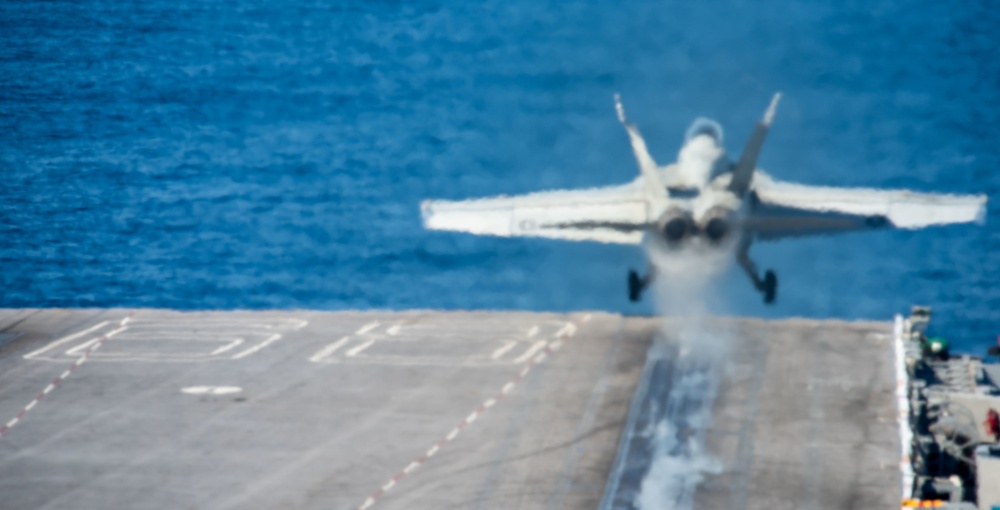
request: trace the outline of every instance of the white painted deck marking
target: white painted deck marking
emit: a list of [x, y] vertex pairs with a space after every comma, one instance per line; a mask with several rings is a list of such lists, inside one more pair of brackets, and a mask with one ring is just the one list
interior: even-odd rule
[[375, 343], [375, 339], [371, 339], [359, 345], [354, 347], [346, 352], [346, 357], [354, 357], [356, 356]]
[[68, 356], [77, 356], [81, 355], [82, 351], [87, 349], [101, 339], [101, 337], [96, 337], [83, 343], [68, 350], [64, 352]]
[[[438, 452], [442, 447], [455, 439], [466, 428], [478, 419], [485, 411], [493, 406], [512, 391], [517, 384], [530, 372], [531, 368], [544, 361], [546, 357], [554, 353], [547, 340], [542, 340], [533, 344], [532, 349], [537, 345], [541, 344], [542, 351], [515, 376], [503, 386], [498, 393], [484, 401], [464, 419], [460, 423], [450, 430], [446, 436], [431, 447], [424, 455], [408, 464], [405, 468], [398, 472], [363, 502], [357, 510], [366, 510], [374, 505], [383, 495], [394, 487], [398, 482], [418, 469]], [[557, 334], [557, 341], [561, 344], [568, 340], [576, 330], [576, 326], [568, 322]]]
[[496, 360], [500, 358], [505, 354], [516, 346], [518, 342], [513, 340], [506, 340], [504, 345], [494, 351], [491, 355], [491, 360]]
[[363, 326], [354, 333], [358, 335], [363, 335], [378, 327], [380, 322], [376, 321]]
[[241, 359], [253, 354], [259, 351], [283, 337], [281, 334], [275, 334], [270, 336], [267, 340], [257, 345], [243, 351], [233, 356], [231, 359]]
[[525, 362], [530, 359], [540, 350], [544, 348], [547, 343], [547, 340], [539, 340], [532, 345], [527, 351], [513, 361], [516, 364], [520, 364]]
[[[34, 399], [21, 409], [19, 413], [0, 429], [0, 438], [12, 427], [21, 421], [23, 417], [35, 407], [43, 398], [49, 394], [65, 380], [71, 375], [73, 371], [83, 365], [91, 356], [95, 352], [109, 339], [113, 336], [127, 329], [127, 324], [132, 314], [131, 313], [121, 320], [116, 328], [98, 339], [96, 342], [88, 342], [91, 346], [62, 373], [46, 386]], [[55, 343], [50, 344], [50, 348], [60, 344], [60, 340]], [[98, 329], [95, 327], [80, 333], [85, 333]], [[71, 337], [76, 338], [83, 335], [71, 336]]]
[[[338, 350], [345, 346], [353, 340], [355, 336], [364, 336], [376, 329], [380, 325], [380, 321], [373, 321], [361, 327], [355, 331], [354, 336], [348, 335], [325, 347], [309, 358], [309, 361], [317, 363], [332, 362], [336, 362], [333, 356]], [[346, 351], [345, 356], [352, 358], [357, 356], [376, 342], [375, 338], [371, 338], [360, 344]], [[386, 332], [391, 335], [395, 335], [399, 333], [401, 325], [394, 325]]]
[[339, 349], [350, 341], [351, 337], [350, 336], [346, 336], [333, 343], [325, 347], [309, 358], [309, 361], [318, 363], [324, 361], [329, 358]]
[[[113, 330], [102, 337], [95, 338], [84, 343], [79, 346], [70, 349], [66, 351], [66, 354], [70, 356], [78, 356], [82, 355], [83, 348], [86, 347], [86, 352], [90, 352], [97, 349], [92, 349], [92, 347], [100, 343], [102, 344], [112, 337], [126, 330], [128, 328], [124, 324]], [[64, 377], [68, 375], [71, 370], [67, 370], [64, 374]]]
[[907, 391], [909, 378], [906, 366], [904, 340], [904, 319], [898, 313], [895, 317], [893, 330], [895, 359], [895, 370], [897, 385], [895, 392], [899, 433], [901, 449], [899, 466], [901, 474], [902, 499], [909, 498], [914, 476], [911, 462], [912, 454], [912, 432], [909, 426], [910, 403]]
[[244, 340], [240, 338], [234, 340], [228, 344], [224, 345], [213, 351], [212, 350], [211, 356], [216, 356], [228, 351], [242, 344]]
[[182, 393], [193, 395], [225, 395], [238, 393], [242, 391], [242, 388], [234, 386], [193, 386], [187, 387], [181, 389]]
[[576, 331], [576, 326], [571, 323], [568, 323], [556, 333], [556, 337], [568, 336], [572, 336]]
[[37, 350], [23, 356], [23, 358], [28, 359], [33, 358], [45, 352], [58, 346], [90, 333], [108, 324], [108, 321], [103, 321], [96, 325], [79, 332], [67, 336], [57, 340]]
[[[354, 333], [320, 349], [307, 358], [312, 362], [336, 364], [342, 363], [395, 366], [415, 366], [480, 367], [513, 364], [523, 364], [531, 360], [552, 338], [553, 334], [572, 334], [576, 326], [567, 327], [565, 321], [547, 320], [524, 329], [520, 334], [505, 331], [494, 338], [478, 336], [470, 337], [459, 330], [443, 335], [427, 337], [420, 334], [427, 325], [417, 322], [412, 324], [373, 322], [364, 325]], [[416, 341], [428, 347], [422, 351], [427, 354], [401, 354], [395, 346]]]
[[[288, 332], [297, 330], [308, 325], [308, 321], [299, 319], [252, 320], [238, 317], [223, 320], [196, 316], [192, 317], [159, 319], [121, 322], [115, 331], [111, 331], [108, 336], [120, 335], [112, 344], [115, 349], [103, 348], [100, 353], [90, 357], [90, 361], [113, 362], [194, 362], [241, 359], [259, 351], [271, 344]], [[53, 342], [23, 357], [29, 359], [53, 362], [72, 360], [101, 340], [99, 328], [112, 324], [107, 321]], [[59, 348], [68, 342], [79, 341], [82, 337], [84, 341], [62, 352]], [[245, 350], [234, 356], [227, 355], [242, 345]], [[96, 337], [88, 338], [84, 335], [96, 332]]]

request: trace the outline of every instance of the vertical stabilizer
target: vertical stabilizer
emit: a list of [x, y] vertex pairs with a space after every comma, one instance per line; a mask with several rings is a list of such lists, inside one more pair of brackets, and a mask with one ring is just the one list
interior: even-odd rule
[[757, 124], [756, 128], [747, 142], [739, 160], [733, 171], [732, 177], [728, 189], [741, 198], [745, 197], [750, 188], [758, 157], [776, 112], [777, 105], [781, 96], [780, 92], [775, 94], [761, 121]]
[[659, 177], [656, 163], [649, 153], [646, 144], [637, 127], [626, 118], [624, 109], [621, 103], [620, 96], [617, 92], [614, 96], [616, 110], [618, 118], [628, 133], [635, 157], [637, 161], [646, 186], [647, 191], [654, 197], [667, 197], [666, 190]]

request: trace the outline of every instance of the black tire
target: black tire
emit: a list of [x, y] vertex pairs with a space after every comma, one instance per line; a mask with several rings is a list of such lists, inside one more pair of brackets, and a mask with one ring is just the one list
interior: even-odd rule
[[636, 302], [640, 300], [643, 288], [643, 284], [642, 280], [634, 270], [630, 270], [628, 276], [628, 291], [629, 301]]
[[764, 302], [767, 304], [773, 304], [776, 298], [777, 284], [777, 279], [776, 274], [771, 270], [766, 271], [763, 283], [764, 297]]

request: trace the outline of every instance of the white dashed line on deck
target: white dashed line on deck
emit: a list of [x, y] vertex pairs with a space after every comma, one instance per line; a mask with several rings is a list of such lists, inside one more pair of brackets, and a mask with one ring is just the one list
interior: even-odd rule
[[[94, 352], [98, 349], [109, 339], [119, 333], [128, 329], [126, 325], [131, 317], [131, 313], [120, 321], [117, 328], [98, 338], [85, 344], [91, 346], [61, 374], [50, 383], [13, 418], [6, 423], [0, 430], [0, 438], [12, 427], [21, 421], [24, 416], [29, 412], [46, 396], [50, 393], [72, 374], [74, 370], [83, 365]], [[50, 344], [38, 352], [43, 352], [62, 343], [97, 329], [107, 323], [106, 322], [74, 335], [70, 336]]]
[[[538, 341], [531, 349], [540, 344], [545, 350], [540, 353], [514, 377], [504, 385], [498, 393], [484, 401], [464, 419], [452, 429], [448, 433], [445, 437], [433, 445], [426, 453], [397, 473], [358, 506], [357, 510], [366, 510], [371, 507], [387, 492], [405, 477], [411, 474], [432, 457], [445, 445], [458, 437], [461, 431], [477, 420], [486, 410], [493, 406], [512, 391], [516, 386], [530, 372], [531, 368], [544, 361], [548, 355], [554, 352], [551, 346], [546, 347], [547, 341]], [[557, 334], [557, 341], [561, 344], [576, 332], [576, 326], [568, 322]]]

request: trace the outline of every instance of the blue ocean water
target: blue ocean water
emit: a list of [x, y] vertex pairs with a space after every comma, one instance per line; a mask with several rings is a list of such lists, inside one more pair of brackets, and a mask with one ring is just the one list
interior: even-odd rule
[[423, 198], [457, 198], [622, 183], [637, 173], [624, 133], [614, 117], [611, 95], [618, 90], [660, 162], [673, 159], [689, 122], [699, 114], [714, 117], [725, 126], [729, 150], [737, 152], [774, 90], [785, 95], [760, 164], [777, 178], [824, 185], [887, 187], [990, 195], [987, 225], [845, 235], [756, 245], [752, 251], [761, 266], [777, 270], [781, 283], [777, 306], [766, 308], [737, 269], [724, 276], [714, 311], [744, 315], [885, 319], [915, 303], [935, 305], [938, 330], [977, 354], [1000, 333], [1000, 208], [1000, 138], [1000, 62], [996, 34], [1000, 13], [987, 2], [949, 3], [913, 0], [789, 4], [772, 0], [707, 2], [587, 1], [384, 2], [292, 0], [114, 2], [97, 0], [43, 2], [8, 0], [0, 4], [0, 306], [228, 308], [475, 308], [651, 312], [651, 306], [626, 301], [625, 272], [646, 265], [638, 248], [527, 239], [492, 239], [422, 230], [417, 206]]

